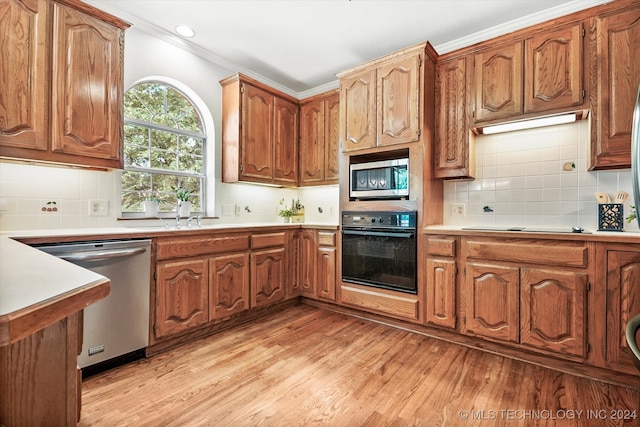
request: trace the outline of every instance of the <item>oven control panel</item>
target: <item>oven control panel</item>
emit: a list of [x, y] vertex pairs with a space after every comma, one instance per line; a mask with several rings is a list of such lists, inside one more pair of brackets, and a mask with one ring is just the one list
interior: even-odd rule
[[416, 228], [417, 211], [379, 211], [367, 212], [345, 211], [342, 214], [342, 226], [349, 227], [383, 227], [406, 228]]

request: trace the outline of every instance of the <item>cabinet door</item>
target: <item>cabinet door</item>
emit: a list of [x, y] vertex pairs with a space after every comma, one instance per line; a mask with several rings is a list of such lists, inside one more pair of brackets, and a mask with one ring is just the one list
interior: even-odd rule
[[455, 303], [456, 275], [456, 264], [455, 260], [439, 259], [431, 259], [427, 259], [426, 274], [426, 322], [432, 324], [449, 328], [456, 328], [456, 307]]
[[249, 309], [249, 256], [247, 252], [238, 254], [216, 257], [209, 260], [209, 308], [210, 320], [226, 318], [232, 315]]
[[606, 358], [608, 362], [622, 368], [635, 375], [637, 372], [632, 363], [633, 355], [629, 349], [625, 335], [625, 329], [628, 322], [636, 315], [640, 313], [640, 251], [608, 251], [606, 260], [607, 264], [607, 325]]
[[242, 123], [241, 152], [241, 176], [245, 178], [261, 178], [265, 180], [272, 180], [273, 174], [273, 139], [274, 97], [269, 93], [246, 83], [242, 83], [243, 87], [242, 100]]
[[376, 143], [376, 70], [366, 70], [346, 78], [342, 79], [340, 83], [341, 137], [343, 151], [349, 151], [374, 147]]
[[583, 101], [583, 69], [582, 65], [583, 49], [582, 25], [578, 23], [562, 29], [551, 32], [545, 32], [526, 40], [525, 67], [526, 72], [525, 83], [524, 113], [539, 112], [581, 105]]
[[324, 104], [324, 126], [325, 130], [324, 151], [325, 160], [324, 161], [324, 177], [327, 182], [337, 182], [339, 178], [339, 121], [340, 99], [339, 94], [335, 94], [325, 99]]
[[275, 97], [275, 109], [274, 142], [273, 179], [278, 183], [290, 185], [297, 185], [298, 177], [298, 106], [293, 103], [277, 97]]
[[447, 61], [438, 65], [436, 87], [436, 112], [435, 169], [434, 173], [436, 178], [468, 178], [475, 176], [475, 152], [472, 145], [472, 138], [470, 134], [468, 112], [469, 80], [467, 74], [467, 57]]
[[519, 272], [518, 268], [508, 266], [467, 263], [464, 291], [465, 323], [465, 332], [512, 342], [519, 342]]
[[[47, 118], [49, 103], [48, 89], [49, 85], [47, 54], [49, 41], [47, 36], [48, 2], [41, 0], [10, 0], [0, 2], [0, 63], [0, 136], [0, 145], [5, 146], [43, 150], [47, 149]], [[4, 149], [0, 153], [5, 154]]]
[[156, 305], [154, 334], [157, 338], [183, 331], [200, 324], [208, 322], [209, 318], [208, 285], [208, 259], [199, 259], [195, 260], [159, 263], [157, 266]]
[[324, 300], [335, 301], [336, 271], [336, 247], [319, 247], [318, 251], [317, 266], [317, 280], [318, 292], [317, 297]]
[[124, 35], [122, 30], [73, 9], [54, 3], [53, 53], [51, 106], [52, 150], [56, 152], [103, 159], [119, 160], [122, 168], [123, 134], [122, 124], [123, 104], [123, 67], [122, 48]]
[[634, 7], [614, 15], [597, 20], [597, 75], [599, 79], [597, 83], [598, 97], [594, 117], [591, 121], [592, 125], [590, 169], [619, 168], [629, 168], [631, 163], [631, 131], [633, 110], [640, 80], [640, 64], [637, 48], [640, 44], [640, 7], [637, 3]]
[[548, 350], [582, 357], [585, 356], [585, 342], [586, 314], [585, 309], [586, 291], [588, 276], [583, 273], [524, 268], [521, 271], [521, 302], [520, 329], [521, 343]]
[[377, 71], [377, 133], [377, 145], [381, 146], [418, 141], [420, 134], [420, 54], [399, 59], [380, 67]]
[[285, 248], [277, 248], [255, 252], [251, 254], [251, 306], [256, 307], [265, 306], [284, 299], [286, 291], [285, 286]]
[[301, 110], [300, 131], [301, 135], [300, 160], [300, 179], [301, 183], [305, 183], [322, 182], [324, 179], [325, 159], [324, 155], [325, 151], [325, 137], [324, 128], [325, 114], [324, 103], [321, 99], [301, 106]]
[[315, 232], [312, 230], [302, 230], [300, 237], [300, 253], [301, 251], [300, 279], [301, 291], [304, 296], [316, 297], [316, 277], [315, 275], [316, 267], [315, 256], [316, 258], [317, 245], [315, 237]]
[[475, 96], [475, 118], [477, 122], [509, 117], [523, 113], [522, 97], [523, 93], [522, 87], [523, 81], [522, 50], [522, 41], [512, 44], [502, 45], [498, 47], [483, 50], [475, 54], [474, 92]]
[[286, 294], [287, 298], [296, 297], [300, 295], [301, 289], [300, 282], [301, 284], [301, 277], [300, 270], [302, 262], [300, 251], [301, 230], [292, 230], [288, 232], [287, 249], [287, 258], [288, 262], [287, 267], [288, 276], [286, 282]]

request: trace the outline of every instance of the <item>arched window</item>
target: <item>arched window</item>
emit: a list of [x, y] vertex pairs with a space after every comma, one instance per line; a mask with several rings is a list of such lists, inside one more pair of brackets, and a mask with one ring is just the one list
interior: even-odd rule
[[177, 190], [187, 190], [191, 193], [192, 213], [204, 213], [205, 209], [206, 145], [206, 135], [202, 117], [192, 101], [183, 93], [167, 83], [156, 81], [148, 81], [134, 85], [125, 93], [124, 108], [124, 144], [125, 164], [122, 176], [121, 203], [123, 216], [134, 216], [144, 210], [142, 202], [152, 198], [160, 201], [160, 215], [177, 211]]

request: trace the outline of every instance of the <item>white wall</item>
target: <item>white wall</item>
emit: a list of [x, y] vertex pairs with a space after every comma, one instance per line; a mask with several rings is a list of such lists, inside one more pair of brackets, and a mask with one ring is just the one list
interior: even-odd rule
[[[624, 207], [626, 217], [632, 202], [631, 170], [619, 170], [591, 172], [587, 170], [589, 123], [585, 120], [576, 123], [502, 134], [478, 136], [476, 140], [476, 154], [477, 170], [476, 179], [471, 181], [450, 181], [445, 184], [444, 223], [454, 225], [499, 225], [561, 228], [579, 226], [591, 230], [597, 229], [597, 205], [594, 195], [596, 191], [608, 193], [612, 198], [619, 189], [631, 194]], [[465, 203], [466, 216], [453, 216], [450, 209], [452, 203]], [[576, 168], [570, 171], [563, 171], [563, 165], [568, 162], [575, 163]], [[625, 220], [625, 230], [638, 230], [636, 222], [628, 225]], [[484, 212], [483, 206], [489, 206], [494, 212]]]
[[[324, 205], [323, 214], [308, 211], [306, 220], [321, 223], [338, 224], [338, 186], [323, 187], [313, 190], [293, 190], [251, 185], [221, 183], [221, 89], [219, 81], [233, 74], [235, 70], [226, 69], [147, 34], [132, 27], [125, 34], [125, 67], [124, 84], [126, 90], [139, 80], [154, 76], [164, 76], [181, 83], [197, 94], [209, 111], [213, 119], [214, 134], [209, 134], [208, 143], [214, 147], [207, 152], [210, 165], [214, 165], [215, 175], [211, 172], [207, 185], [207, 215], [220, 217], [213, 222], [237, 223], [280, 221], [275, 211], [280, 199], [284, 198], [290, 203], [291, 198], [299, 198], [303, 204]], [[120, 171], [104, 172], [26, 164], [0, 162], [0, 230], [43, 229], [119, 226], [131, 225], [132, 221], [118, 221], [120, 209]], [[89, 216], [88, 204], [91, 199], [107, 200], [110, 205], [106, 217]], [[229, 206], [242, 205], [240, 214], [227, 215]], [[42, 211], [42, 207], [48, 207], [47, 202], [56, 202], [57, 211]], [[244, 211], [244, 206], [248, 206], [249, 211]]]

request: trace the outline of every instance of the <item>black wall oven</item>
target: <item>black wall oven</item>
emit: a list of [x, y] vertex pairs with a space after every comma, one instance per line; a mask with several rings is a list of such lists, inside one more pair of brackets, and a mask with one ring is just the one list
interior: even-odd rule
[[417, 293], [417, 250], [416, 227], [417, 211], [396, 212], [382, 211], [367, 212], [345, 211], [342, 215], [342, 281], [346, 282], [415, 294]]

